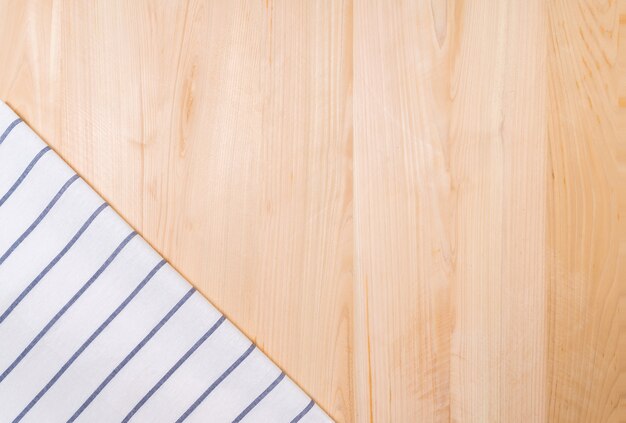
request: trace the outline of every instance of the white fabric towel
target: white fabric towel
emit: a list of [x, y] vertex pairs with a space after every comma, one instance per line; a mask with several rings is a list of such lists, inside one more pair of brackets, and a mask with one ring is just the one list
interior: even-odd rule
[[5, 104], [0, 101], [0, 422], [182, 422], [324, 422], [332, 420], [278, 368], [167, 263], [131, 228]]

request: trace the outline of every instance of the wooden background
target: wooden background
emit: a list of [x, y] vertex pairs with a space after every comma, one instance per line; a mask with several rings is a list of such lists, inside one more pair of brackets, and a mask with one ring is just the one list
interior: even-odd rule
[[44, 1], [0, 0], [0, 95], [167, 258], [333, 416], [339, 422], [622, 422], [626, 420], [626, 0], [371, 0]]

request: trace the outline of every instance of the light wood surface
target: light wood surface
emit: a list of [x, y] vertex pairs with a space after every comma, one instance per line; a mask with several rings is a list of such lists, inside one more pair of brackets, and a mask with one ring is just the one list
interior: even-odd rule
[[21, 1], [0, 0], [0, 95], [170, 261], [334, 417], [340, 422], [621, 422], [626, 420], [626, 0], [589, 0], [223, 1]]

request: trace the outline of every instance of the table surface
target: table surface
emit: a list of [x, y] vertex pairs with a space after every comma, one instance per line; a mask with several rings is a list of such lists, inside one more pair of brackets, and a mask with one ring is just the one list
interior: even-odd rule
[[626, 409], [626, 1], [555, 0], [451, 1], [271, 1], [0, 1], [0, 95], [144, 236], [338, 421], [520, 421], [624, 421]]

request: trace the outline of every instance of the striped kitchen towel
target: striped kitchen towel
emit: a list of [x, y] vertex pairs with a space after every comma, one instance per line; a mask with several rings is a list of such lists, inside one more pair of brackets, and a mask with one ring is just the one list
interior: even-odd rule
[[170, 266], [131, 228], [5, 104], [0, 103], [0, 422], [192, 422], [311, 422], [332, 420], [251, 342]]

